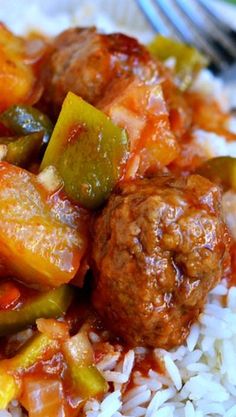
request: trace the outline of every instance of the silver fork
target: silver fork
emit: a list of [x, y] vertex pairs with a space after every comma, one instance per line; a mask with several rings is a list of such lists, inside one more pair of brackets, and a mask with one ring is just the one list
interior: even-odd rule
[[209, 57], [211, 69], [216, 72], [224, 72], [236, 62], [236, 32], [221, 20], [216, 11], [202, 0], [136, 0], [144, 15], [155, 31], [167, 36], [173, 37], [181, 41], [194, 45]]

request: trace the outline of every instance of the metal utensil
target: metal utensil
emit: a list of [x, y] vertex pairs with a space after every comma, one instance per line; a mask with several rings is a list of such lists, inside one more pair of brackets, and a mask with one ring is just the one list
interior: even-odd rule
[[[221, 73], [227, 71], [232, 72], [231, 66], [236, 63], [236, 32], [221, 20], [215, 9], [206, 4], [204, 0], [136, 0], [140, 8], [154, 30], [164, 35], [173, 37], [183, 42], [191, 44], [195, 46], [205, 54], [209, 59], [211, 68], [214, 72]], [[236, 66], [233, 71], [236, 79]]]

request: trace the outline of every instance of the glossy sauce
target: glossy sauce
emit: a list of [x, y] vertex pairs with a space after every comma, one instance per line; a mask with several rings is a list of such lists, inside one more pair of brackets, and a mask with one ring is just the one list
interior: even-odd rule
[[[236, 136], [228, 131], [225, 126], [229, 116], [222, 112], [217, 103], [212, 100], [195, 93], [182, 94], [176, 90], [167, 75], [166, 81], [163, 85], [165, 101], [163, 97], [161, 88], [155, 89], [144, 83], [136, 84], [136, 94], [138, 89], [143, 100], [141, 104], [138, 95], [125, 96], [119, 104], [135, 115], [136, 119], [140, 118], [143, 124], [138, 141], [132, 143], [130, 160], [127, 166], [131, 171], [136, 162], [140, 168], [139, 176], [143, 175], [149, 166], [149, 172], [156, 173], [158, 169], [173, 161], [172, 165], [167, 168], [183, 175], [192, 171], [201, 163], [202, 157], [198, 150], [192, 142], [192, 131], [196, 127], [223, 135], [229, 140], [236, 140]], [[119, 349], [122, 358], [129, 349], [104, 329], [91, 307], [89, 291], [84, 291], [79, 294], [64, 318], [69, 325], [71, 336], [77, 333], [82, 325], [87, 321], [90, 325], [92, 330], [101, 335], [102, 341], [94, 344], [94, 357], [95, 363], [99, 362], [105, 354]], [[33, 366], [24, 374], [23, 379], [32, 376], [39, 379], [57, 376], [62, 382], [67, 404], [66, 409], [70, 417], [79, 412], [81, 403], [74, 393], [65, 361], [61, 352], [52, 352], [50, 350], [45, 353], [44, 359]], [[123, 35], [113, 35], [108, 41], [104, 38], [103, 42], [108, 42], [110, 50], [113, 54], [111, 62], [106, 57], [109, 69], [117, 67], [117, 72], [120, 76], [126, 67], [133, 66], [138, 71], [139, 60], [143, 59], [145, 66], [149, 59], [149, 55], [139, 48], [135, 40], [123, 43]], [[0, 286], [0, 310], [11, 309], [17, 309], [37, 295], [38, 291], [28, 288], [17, 281], [2, 281], [2, 295]], [[61, 192], [59, 201], [56, 195], [48, 197], [53, 208], [63, 217], [64, 211], [69, 225], [75, 225], [81, 218], [83, 224], [79, 224], [81, 231], [90, 218], [82, 209], [75, 212], [71, 209], [72, 205]], [[39, 74], [51, 51], [51, 46], [36, 36], [27, 43], [29, 55], [35, 74]], [[149, 350], [147, 354], [140, 355], [135, 364], [134, 371], [138, 372], [146, 378], [150, 369], [160, 374], [166, 374], [163, 362], [154, 355], [153, 351]], [[232, 265], [232, 272], [228, 281], [230, 285], [236, 285], [236, 243], [231, 247]], [[76, 141], [84, 126], [76, 125], [71, 127], [67, 140], [72, 143]], [[40, 83], [36, 83], [35, 90], [31, 92], [31, 102], [37, 101], [42, 91]], [[0, 356], [5, 357], [10, 338], [1, 339]], [[4, 284], [10, 285], [12, 297], [4, 299]], [[180, 285], [182, 278], [181, 270], [176, 267], [176, 283]], [[190, 323], [195, 319], [195, 314], [186, 312], [186, 321]], [[154, 152], [153, 144], [157, 136], [161, 139], [158, 150]], [[132, 379], [126, 386], [126, 391], [135, 385]], [[5, 136], [10, 133], [0, 126], [0, 133]], [[158, 152], [156, 161], [153, 165], [152, 153]], [[221, 243], [215, 246], [216, 251], [220, 248]], [[193, 291], [189, 283], [188, 292]], [[21, 402], [24, 406], [24, 397]], [[15, 353], [12, 348], [11, 355]], [[202, 241], [203, 247], [206, 241]]]

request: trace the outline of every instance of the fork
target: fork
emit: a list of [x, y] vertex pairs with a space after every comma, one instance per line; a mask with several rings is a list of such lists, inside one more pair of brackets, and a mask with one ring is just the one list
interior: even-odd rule
[[209, 58], [210, 64], [210, 68], [216, 73], [222, 73], [229, 69], [236, 61], [236, 32], [225, 23], [221, 21], [219, 14], [209, 5], [202, 0], [136, 0], [139, 7], [154, 30], [166, 36], [174, 37], [178, 40], [195, 46], [200, 50]]

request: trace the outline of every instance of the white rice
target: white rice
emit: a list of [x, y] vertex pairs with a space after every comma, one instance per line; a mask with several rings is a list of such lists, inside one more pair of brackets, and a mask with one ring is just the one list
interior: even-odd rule
[[109, 32], [114, 31], [127, 33], [137, 37], [142, 37], [143, 41], [147, 41], [151, 39], [153, 33], [136, 4], [133, 0], [116, 2], [112, 0], [51, 0], [47, 2], [43, 0], [35, 0], [31, 1], [25, 0], [1, 0], [0, 15], [0, 20], [3, 21], [18, 34], [24, 34], [30, 31], [42, 31], [49, 35], [54, 35], [63, 30], [71, 26], [88, 26], [95, 25], [100, 29]]
[[196, 129], [193, 133], [194, 138], [194, 142], [196, 143], [200, 157], [201, 155], [208, 159], [215, 157], [224, 156], [229, 156], [236, 157], [236, 142], [232, 141], [232, 142], [227, 141], [224, 137], [212, 132], [208, 132], [200, 129]]
[[[111, 390], [101, 402], [91, 398], [84, 406], [85, 417], [206, 417], [236, 417], [236, 288], [232, 288], [228, 291], [224, 283], [220, 283], [212, 292], [199, 322], [193, 325], [185, 345], [170, 352], [158, 349], [154, 350], [158, 360], [162, 359], [166, 370], [166, 375], [160, 374], [151, 368], [146, 376], [134, 370], [135, 362], [140, 355], [144, 355], [148, 351], [142, 347], [129, 351], [122, 360], [120, 351], [108, 354], [98, 363], [98, 367], [111, 386]], [[52, 0], [48, 2], [41, 0], [29, 2], [28, 0], [2, 0], [0, 11], [0, 20], [4, 21], [16, 32], [22, 34], [29, 30], [41, 30], [48, 34], [55, 34], [72, 25], [89, 25], [94, 24], [106, 31], [121, 31], [138, 37], [145, 41], [151, 38], [152, 32], [138, 10], [133, 1], [125, 2], [118, 2], [102, 0], [81, 0], [78, 7], [78, 0]], [[195, 133], [195, 140], [201, 151], [208, 157], [224, 155], [236, 156], [236, 142], [227, 142], [225, 138], [210, 132], [205, 132], [198, 129]], [[229, 108], [229, 102], [223, 91], [224, 87], [221, 80], [217, 79], [208, 71], [202, 71], [192, 89], [205, 92], [215, 97], [223, 109]], [[0, 411], [0, 417], [23, 417], [22, 411], [15, 400], [10, 406], [8, 411]], [[232, 205], [228, 225], [236, 230], [235, 223], [236, 203]], [[228, 127], [232, 132], [236, 132], [236, 120], [232, 117], [228, 122]], [[92, 343], [100, 342], [100, 337], [92, 331], [89, 336]], [[132, 381], [132, 388], [127, 391], [127, 381]], [[226, 303], [223, 307], [221, 300], [226, 295]], [[231, 88], [230, 93], [235, 98]], [[230, 14], [232, 21], [236, 21]]]
[[[193, 325], [185, 345], [169, 352], [162, 349], [156, 349], [155, 353], [159, 360], [162, 359], [166, 370], [166, 375], [160, 375], [151, 369], [145, 377], [136, 371], [132, 372], [130, 378], [133, 384], [132, 390], [125, 390], [126, 384], [121, 382], [120, 390], [107, 395], [102, 403], [90, 401], [86, 405], [84, 409], [86, 417], [116, 417], [120, 416], [149, 417], [171, 416], [176, 417], [202, 417], [209, 416], [213, 417], [226, 416], [236, 417], [236, 287], [231, 287], [229, 292], [222, 282], [209, 296], [204, 312], [200, 317], [200, 323]], [[115, 385], [117, 381], [117, 375], [126, 377], [125, 369], [130, 372], [139, 353], [130, 350], [123, 358], [123, 373], [121, 373], [121, 363], [117, 356], [113, 370], [110, 371], [108, 380]], [[225, 307], [221, 302], [226, 292], [227, 294]], [[111, 363], [111, 354], [108, 354], [108, 363]], [[103, 371], [105, 378], [108, 371]], [[106, 356], [101, 362], [105, 363]], [[141, 348], [135, 351], [142, 352]], [[114, 379], [110, 378], [114, 373]]]

